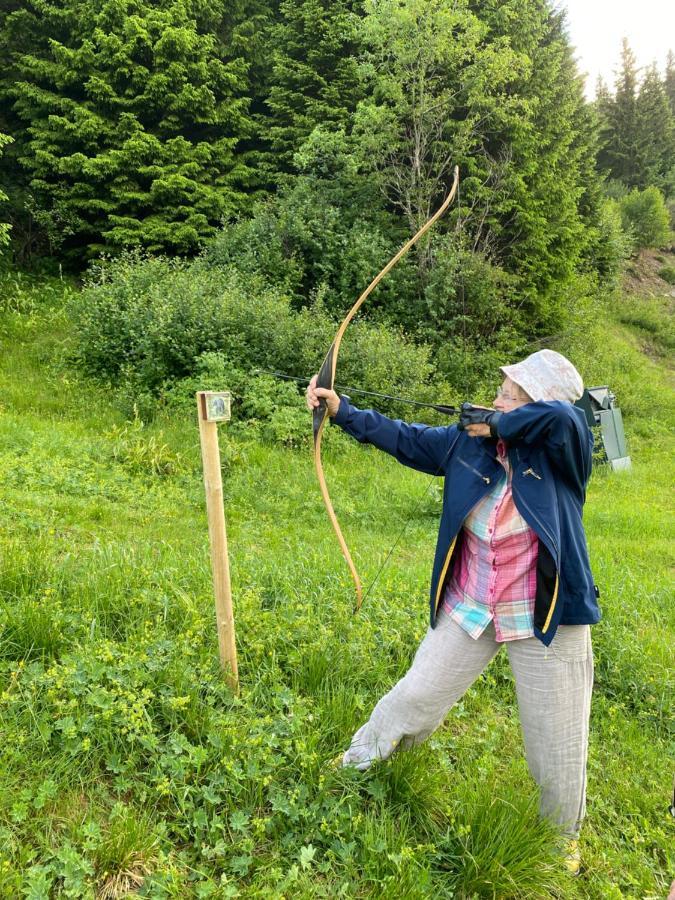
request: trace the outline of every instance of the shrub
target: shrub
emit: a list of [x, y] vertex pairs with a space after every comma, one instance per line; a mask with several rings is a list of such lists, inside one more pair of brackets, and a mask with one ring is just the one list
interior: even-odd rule
[[[273, 438], [294, 446], [307, 420], [297, 386], [259, 377], [261, 370], [272, 370], [306, 378], [318, 370], [337, 330], [337, 322], [327, 314], [321, 296], [309, 307], [295, 311], [287, 298], [265, 284], [260, 277], [231, 269], [150, 258], [134, 253], [97, 267], [80, 298], [71, 304], [81, 364], [91, 374], [118, 385], [132, 409], [134, 393], [143, 400], [142, 419], [152, 411], [152, 395], [176, 407], [193, 410], [195, 390], [228, 389], [234, 393], [234, 419], [264, 423]], [[387, 393], [421, 397], [435, 391], [430, 387], [435, 371], [428, 347], [413, 344], [400, 329], [355, 321], [344, 341], [340, 358], [338, 384]]]
[[[222, 268], [232, 266], [245, 273], [261, 276], [264, 280], [289, 294], [296, 307], [308, 306], [311, 296], [322, 293], [328, 311], [338, 316], [347, 310], [362, 290], [392, 256], [399, 245], [399, 229], [394, 219], [382, 211], [382, 197], [373, 181], [357, 175], [348, 140], [344, 134], [318, 127], [296, 153], [295, 162], [300, 174], [273, 199], [254, 206], [252, 219], [228, 223], [210, 244], [203, 256], [205, 266]], [[402, 261], [372, 299], [371, 307], [395, 296], [403, 308], [410, 308], [409, 286], [406, 282], [406, 261]]]
[[658, 273], [659, 277], [666, 281], [671, 285], [675, 285], [675, 266], [670, 265], [666, 265], [661, 268]]
[[243, 273], [262, 276], [267, 283], [276, 285], [281, 291], [294, 295], [300, 292], [304, 273], [304, 264], [290, 244], [280, 225], [276, 201], [268, 201], [255, 205], [252, 218], [233, 220], [224, 225], [203, 255], [203, 262], [210, 267], [226, 268], [233, 265]]
[[601, 278], [610, 284], [614, 283], [621, 270], [626, 259], [630, 256], [633, 246], [631, 235], [623, 229], [621, 207], [619, 201], [610, 197], [604, 200], [600, 206], [597, 229], [597, 237], [592, 243], [592, 247], [590, 255], [591, 262]]
[[669, 214], [662, 194], [656, 187], [651, 186], [642, 191], [636, 188], [623, 198], [620, 202], [621, 213], [624, 230], [631, 234], [636, 249], [648, 247], [659, 247], [663, 245], [669, 240], [670, 234]]
[[[195, 361], [206, 352], [220, 352], [243, 367], [287, 367], [298, 360], [303, 336], [297, 332], [293, 314], [287, 301], [256, 279], [246, 278], [234, 270], [208, 270], [173, 260], [148, 258], [134, 252], [93, 272], [81, 296], [71, 307], [78, 339], [80, 360], [88, 373], [115, 381], [125, 373], [134, 373], [143, 385], [154, 390], [168, 379], [182, 378], [195, 372]], [[329, 333], [328, 322], [323, 318], [316, 331]]]

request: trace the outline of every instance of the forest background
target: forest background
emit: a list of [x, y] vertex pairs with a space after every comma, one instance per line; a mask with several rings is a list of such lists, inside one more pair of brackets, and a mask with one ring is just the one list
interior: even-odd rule
[[[288, 307], [289, 327], [307, 337], [295, 314], [313, 310], [319, 347], [327, 346], [333, 319], [349, 307], [368, 281], [441, 203], [457, 164], [462, 176], [459, 200], [435, 232], [399, 265], [369, 304], [367, 321], [404, 332], [414, 344], [428, 349], [427, 369], [415, 367], [414, 382], [425, 384], [433, 375], [469, 391], [500, 361], [580, 324], [615, 281], [625, 256], [640, 246], [668, 244], [675, 187], [675, 60], [670, 54], [662, 77], [655, 65], [640, 73], [627, 43], [615, 89], [600, 86], [597, 103], [586, 103], [562, 14], [543, 0], [511, 3], [387, 2], [132, 2], [47, 2], [7, 3], [0, 14], [0, 47], [7, 63], [0, 78], [0, 130], [5, 136], [0, 181], [7, 196], [4, 232], [18, 266], [55, 263], [74, 273], [98, 260], [89, 278], [101, 279], [101, 257], [115, 258], [128, 249], [194, 260], [165, 276], [191, 284], [192, 304], [208, 306], [216, 284], [235, 293], [234, 281]], [[133, 331], [136, 309], [107, 355], [93, 335], [84, 336], [83, 362], [97, 375], [139, 374], [143, 354], [154, 354]], [[149, 387], [192, 373], [201, 353], [222, 350], [226, 324], [189, 336], [189, 345], [145, 364], [140, 378]], [[318, 357], [276, 347], [257, 357], [259, 363], [303, 375], [312, 372]], [[402, 366], [389, 357], [388, 387], [399, 386]], [[377, 385], [355, 364], [345, 373]], [[173, 286], [164, 302], [185, 306]], [[101, 322], [87, 319], [81, 327], [99, 329]]]
[[[562, 13], [543, 0], [471, 3], [466, 0], [235, 0], [6, 0], [0, 14], [0, 244], [3, 423], [0, 458], [6, 490], [0, 582], [0, 648], [4, 783], [0, 784], [0, 896], [120, 896], [132, 888], [153, 896], [626, 897], [661, 896], [670, 872], [661, 802], [668, 711], [668, 554], [660, 485], [671, 448], [675, 182], [675, 59], [640, 70], [626, 41], [616, 82], [586, 102]], [[598, 732], [626, 750], [625, 770], [601, 740], [593, 750], [595, 806], [584, 851], [589, 877], [573, 890], [556, 860], [555, 838], [534, 816], [534, 791], [508, 788], [526, 777], [521, 762], [499, 764], [499, 752], [514, 758], [513, 691], [505, 665], [490, 673], [462, 707], [436, 742], [360, 783], [324, 770], [374, 700], [404, 668], [423, 627], [423, 603], [412, 613], [397, 600], [401, 590], [424, 595], [438, 492], [421, 501], [414, 475], [381, 468], [377, 479], [392, 509], [414, 519], [403, 556], [382, 579], [362, 619], [344, 624], [345, 573], [323, 577], [334, 552], [302, 487], [310, 439], [300, 391], [259, 371], [308, 376], [316, 371], [346, 310], [378, 271], [442, 202], [458, 164], [461, 177], [458, 201], [378, 288], [344, 342], [338, 382], [434, 402], [492, 401], [497, 366], [546, 345], [570, 355], [590, 383], [608, 384], [618, 393], [636, 466], [629, 486], [598, 468], [591, 486], [589, 533], [607, 621], [596, 645]], [[233, 568], [241, 634], [243, 700], [230, 696], [214, 663], [212, 608], [205, 542], [194, 545], [204, 518], [193, 418], [195, 389], [232, 389], [233, 421], [221, 437], [233, 536]], [[362, 541], [358, 563], [372, 570], [400, 529], [372, 483], [372, 463], [331, 429], [325, 450], [336, 479], [352, 474], [365, 487], [362, 510], [342, 489], [338, 506]], [[384, 401], [383, 411], [409, 417], [406, 406]]]

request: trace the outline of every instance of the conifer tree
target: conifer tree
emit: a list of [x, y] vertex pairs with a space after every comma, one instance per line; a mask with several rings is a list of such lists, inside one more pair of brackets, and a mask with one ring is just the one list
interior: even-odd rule
[[609, 87], [605, 80], [599, 75], [596, 84], [596, 88], [594, 106], [599, 128], [598, 132], [601, 145], [610, 139], [612, 108], [614, 100]]
[[666, 65], [664, 83], [665, 90], [673, 115], [675, 115], [675, 56], [672, 51], [668, 51]]
[[293, 171], [293, 156], [317, 125], [343, 127], [349, 124], [350, 116], [362, 94], [357, 67], [356, 27], [361, 3], [357, 0], [281, 0], [277, 17], [270, 26], [267, 37], [271, 62], [268, 75], [269, 83], [265, 89], [264, 108], [259, 117], [259, 131], [261, 142], [261, 156], [269, 179], [274, 184], [282, 176]]
[[192, 251], [213, 232], [220, 219], [240, 209], [253, 173], [236, 151], [239, 140], [252, 131], [247, 98], [247, 67], [237, 26], [248, 10], [245, 1], [168, 0], [161, 4], [148, 0], [28, 0], [19, 7], [0, 16], [0, 49], [9, 61], [0, 86], [1, 94], [10, 111], [17, 143], [15, 157], [25, 171], [34, 213], [71, 254], [94, 254], [105, 245], [116, 247], [140, 245], [155, 250]]
[[641, 83], [638, 98], [639, 157], [641, 167], [637, 183], [639, 187], [656, 186], [663, 190], [667, 188], [669, 171], [675, 164], [675, 120], [669, 104], [664, 84], [654, 63], [647, 70]]
[[603, 112], [603, 140], [598, 155], [598, 164], [601, 170], [605, 170], [628, 186], [635, 187], [641, 183], [642, 157], [642, 145], [638, 107], [638, 70], [635, 57], [625, 37], [622, 42], [621, 59], [621, 66], [616, 80], [614, 97], [611, 103], [606, 103]]
[[541, 323], [555, 313], [554, 297], [575, 272], [591, 237], [588, 227], [595, 220], [599, 198], [597, 179], [592, 164], [595, 147], [595, 123], [584, 99], [582, 78], [577, 70], [565, 25], [565, 13], [553, 10], [547, 0], [524, 0], [517, 4], [518, 17], [504, 17], [503, 4], [488, 4], [494, 39], [507, 38], [529, 64], [513, 80], [509, 90], [520, 99], [520, 114], [513, 119], [506, 134], [512, 157], [506, 190], [512, 212], [505, 220], [501, 241], [508, 250], [508, 266], [523, 277], [531, 312]]

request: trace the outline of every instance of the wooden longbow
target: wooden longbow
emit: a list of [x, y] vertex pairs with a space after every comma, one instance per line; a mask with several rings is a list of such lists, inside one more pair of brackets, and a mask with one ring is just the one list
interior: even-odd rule
[[[319, 371], [316, 386], [333, 390], [337, 362], [341, 341], [348, 326], [366, 299], [377, 285], [421, 237], [436, 223], [449, 207], [456, 195], [459, 183], [459, 167], [454, 168], [454, 180], [450, 191], [439, 209], [397, 253], [378, 274], [354, 303], [341, 324]], [[357, 596], [356, 611], [360, 608], [362, 601], [362, 584], [337, 519], [328, 490], [323, 470], [321, 456], [321, 443], [323, 431], [327, 417], [327, 409], [325, 400], [321, 399], [319, 405], [313, 412], [314, 457], [315, 467], [322, 495], [328, 514], [354, 582]]]

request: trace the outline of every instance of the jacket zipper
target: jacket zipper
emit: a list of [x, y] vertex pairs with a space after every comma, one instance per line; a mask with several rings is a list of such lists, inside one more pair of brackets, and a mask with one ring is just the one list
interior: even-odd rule
[[542, 480], [542, 476], [538, 475], [531, 467], [523, 471], [523, 476], [531, 475], [537, 479], [538, 480]]
[[[559, 574], [558, 563], [556, 563], [556, 579], [552, 598], [548, 614], [542, 629], [542, 633], [545, 633], [548, 629], [557, 601], [559, 586]], [[543, 533], [546, 534], [555, 550], [559, 562], [560, 556], [559, 548], [549, 531], [543, 525], [541, 521], [534, 513], [529, 505], [521, 495], [520, 498], [532, 517], [539, 525]], [[526, 475], [527, 471], [522, 474]]]
[[484, 475], [478, 470], [466, 462], [462, 459], [458, 457], [458, 461], [463, 465], [470, 470], [480, 478], [488, 485], [492, 482], [491, 481], [490, 477]]

